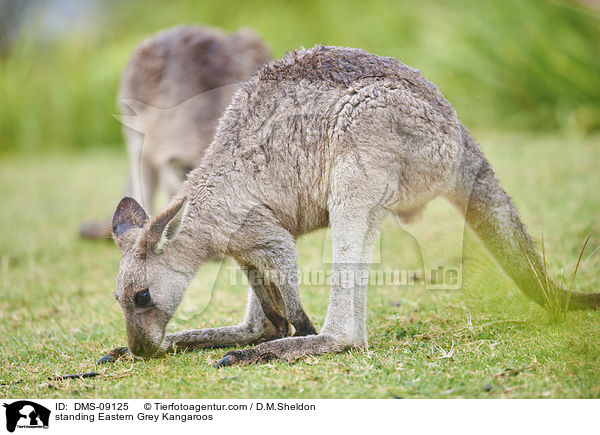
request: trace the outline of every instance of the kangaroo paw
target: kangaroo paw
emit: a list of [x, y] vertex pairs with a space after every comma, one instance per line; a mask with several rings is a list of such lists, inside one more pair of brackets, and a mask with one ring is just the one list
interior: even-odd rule
[[294, 332], [294, 337], [306, 336], [313, 335], [317, 335], [318, 333], [314, 326], [311, 324], [307, 324], [309, 325], [304, 325], [303, 327], [296, 329], [295, 334]]
[[119, 359], [120, 358], [126, 355], [130, 355], [130, 350], [126, 347], [120, 347], [112, 350], [107, 354], [101, 358], [97, 361], [97, 364], [112, 363]]

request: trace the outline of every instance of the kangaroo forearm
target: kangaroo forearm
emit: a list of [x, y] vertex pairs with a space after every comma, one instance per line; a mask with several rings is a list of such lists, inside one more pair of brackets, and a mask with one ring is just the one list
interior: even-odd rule
[[253, 344], [273, 338], [273, 328], [263, 328], [257, 329], [244, 325], [232, 326], [183, 331], [166, 335], [161, 349], [165, 352], [180, 350], [188, 350], [206, 348], [215, 348]]
[[[246, 345], [255, 344], [280, 337], [276, 335], [275, 328], [265, 323], [258, 328], [243, 324], [242, 325], [194, 330], [189, 330], [166, 335], [160, 350], [156, 356], [162, 355], [179, 350], [189, 350], [207, 348], [216, 348], [240, 345]], [[99, 364], [115, 362], [117, 359], [131, 353], [127, 347], [120, 347], [112, 350], [98, 361]]]

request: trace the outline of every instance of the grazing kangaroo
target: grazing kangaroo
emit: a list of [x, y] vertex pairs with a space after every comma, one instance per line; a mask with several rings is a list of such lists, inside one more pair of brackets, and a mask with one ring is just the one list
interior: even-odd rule
[[[263, 342], [253, 348], [228, 352], [217, 366], [285, 359], [367, 347], [366, 315], [367, 283], [359, 279], [368, 268], [373, 242], [388, 211], [393, 211], [405, 220], [420, 212], [430, 200], [440, 195], [452, 202], [521, 290], [540, 305], [545, 301], [525, 254], [541, 276], [543, 263], [509, 196], [503, 190], [490, 165], [437, 87], [396, 59], [373, 55], [358, 49], [316, 46], [312, 49], [292, 52], [260, 69], [236, 94], [221, 120], [214, 139], [200, 165], [189, 176], [166, 210], [151, 219], [134, 199], [123, 198], [113, 217], [113, 235], [122, 253], [115, 294], [124, 312], [129, 346], [133, 354], [148, 358], [171, 350], [240, 345]], [[165, 335], [165, 327], [184, 295], [188, 283], [201, 264], [221, 252], [234, 258], [244, 269], [263, 277], [252, 281], [245, 320], [241, 325], [187, 331]], [[321, 333], [317, 334], [299, 299], [295, 242], [297, 236], [328, 225], [332, 226], [333, 252], [332, 281], [328, 311]], [[599, 308], [600, 293], [572, 292], [570, 309]], [[295, 337], [288, 337], [288, 321], [294, 327]]]
[[[161, 187], [170, 198], [177, 192], [184, 180], [185, 174], [197, 166], [205, 150], [212, 140], [218, 120], [229, 103], [240, 82], [244, 81], [271, 57], [269, 50], [256, 34], [247, 28], [228, 35], [214, 28], [191, 26], [179, 26], [158, 33], [141, 43], [134, 51], [123, 74], [118, 98], [122, 113], [135, 113], [121, 116], [128, 148], [129, 174], [125, 195], [131, 196], [141, 203], [147, 210], [151, 210], [157, 186]], [[79, 233], [86, 238], [108, 237], [111, 233], [111, 221], [83, 224]]]

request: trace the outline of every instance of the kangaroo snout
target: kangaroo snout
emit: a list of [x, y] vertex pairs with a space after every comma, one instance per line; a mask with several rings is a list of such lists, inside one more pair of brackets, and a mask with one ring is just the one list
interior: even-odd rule
[[160, 348], [165, 335], [164, 328], [158, 325], [146, 325], [127, 324], [128, 347], [133, 355], [144, 358], [150, 358], [156, 354]]
[[158, 346], [153, 343], [136, 342], [138, 343], [129, 344], [129, 348], [134, 355], [139, 357], [146, 358], [150, 358], [159, 350], [160, 344]]
[[158, 351], [162, 342], [162, 335], [159, 340], [155, 340], [144, 338], [136, 338], [128, 340], [129, 349], [133, 355], [143, 358], [150, 358], [155, 355]]

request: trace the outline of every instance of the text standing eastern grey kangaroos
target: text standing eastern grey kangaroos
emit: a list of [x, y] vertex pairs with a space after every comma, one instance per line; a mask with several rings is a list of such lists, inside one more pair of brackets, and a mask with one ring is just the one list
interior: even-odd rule
[[[540, 304], [545, 302], [527, 257], [541, 277], [543, 263], [510, 198], [504, 191], [484, 155], [435, 85], [396, 59], [374, 55], [359, 49], [317, 46], [309, 50], [294, 51], [260, 69], [235, 94], [199, 167], [193, 171], [165, 211], [152, 218], [131, 197], [122, 199], [113, 217], [113, 235], [122, 255], [115, 294], [124, 312], [130, 352], [141, 357], [157, 356], [172, 350], [259, 344], [253, 348], [228, 352], [218, 366], [286, 359], [367, 347], [367, 285], [361, 280], [340, 278], [357, 277], [369, 266], [372, 244], [389, 210], [405, 219], [419, 213], [432, 198], [444, 196], [458, 209], [510, 277], [524, 293]], [[191, 330], [165, 335], [165, 327], [184, 296], [188, 284], [201, 264], [219, 254], [229, 255], [246, 270], [264, 278], [251, 283], [245, 320], [236, 326]], [[332, 230], [333, 258], [330, 299], [325, 322], [318, 334], [302, 306], [298, 286], [295, 240], [299, 235], [330, 225]], [[600, 293], [571, 292], [571, 309], [600, 307]], [[295, 336], [287, 337], [292, 324]]]

